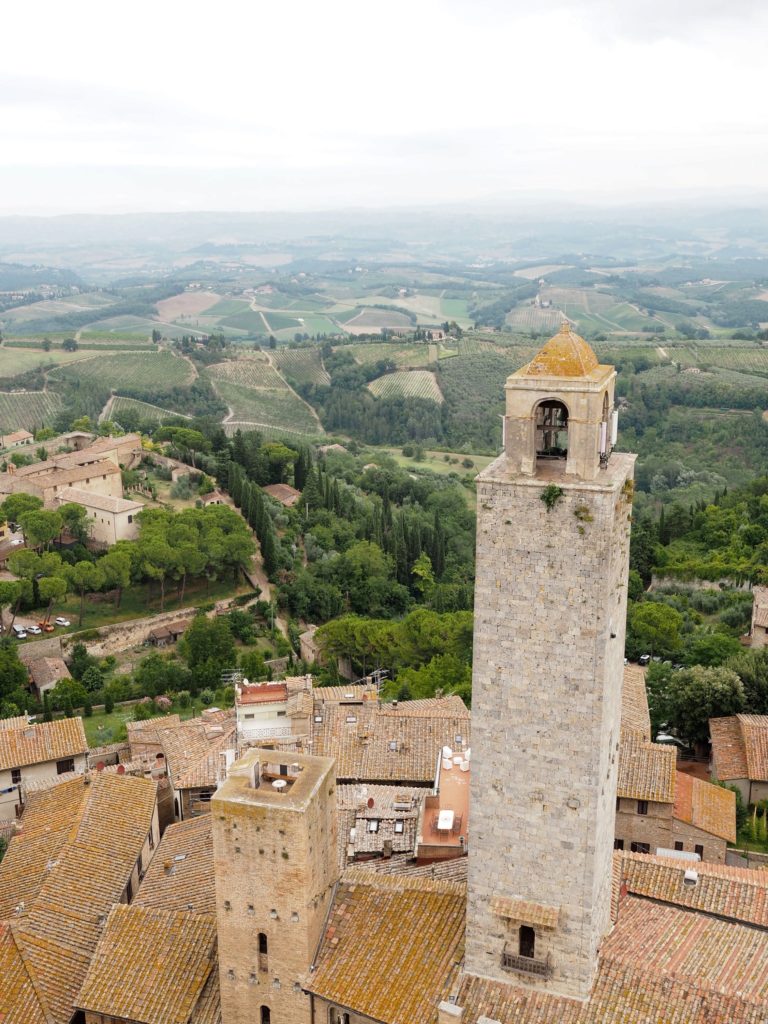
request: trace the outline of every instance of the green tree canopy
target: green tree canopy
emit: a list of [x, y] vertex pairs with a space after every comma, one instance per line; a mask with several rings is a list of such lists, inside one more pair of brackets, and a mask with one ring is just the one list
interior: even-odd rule
[[731, 669], [696, 666], [692, 668], [673, 672], [667, 684], [667, 703], [669, 715], [669, 725], [684, 739], [693, 744], [706, 744], [709, 736], [709, 719], [730, 716], [743, 711], [745, 704], [744, 685], [736, 674]]

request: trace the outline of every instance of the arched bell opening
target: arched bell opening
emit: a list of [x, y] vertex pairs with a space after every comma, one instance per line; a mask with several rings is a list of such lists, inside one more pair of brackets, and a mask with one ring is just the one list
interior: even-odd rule
[[568, 453], [568, 426], [569, 414], [566, 405], [561, 401], [553, 399], [548, 399], [539, 403], [535, 411], [535, 455], [537, 460], [548, 461], [566, 461]]

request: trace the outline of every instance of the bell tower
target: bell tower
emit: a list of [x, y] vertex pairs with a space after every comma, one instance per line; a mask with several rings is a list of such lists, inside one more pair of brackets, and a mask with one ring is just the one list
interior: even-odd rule
[[634, 456], [615, 453], [614, 367], [599, 364], [591, 347], [566, 324], [530, 362], [507, 379], [503, 454], [479, 475], [473, 693], [472, 842], [469, 849], [466, 972], [578, 998], [587, 998], [594, 977], [600, 943], [610, 926], [610, 890], [620, 722]]

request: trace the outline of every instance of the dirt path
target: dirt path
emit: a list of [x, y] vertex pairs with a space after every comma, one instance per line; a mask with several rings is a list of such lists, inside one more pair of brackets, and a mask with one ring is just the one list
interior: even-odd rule
[[667, 351], [663, 347], [659, 346], [656, 350], [659, 355], [664, 359], [668, 359], [669, 357]]
[[265, 353], [271, 366], [272, 366], [281, 378], [288, 389], [298, 400], [304, 404], [319, 427], [319, 434], [324, 435], [325, 431], [317, 413], [314, 408], [299, 395], [291, 386], [288, 382], [275, 361], [271, 353], [267, 350]]

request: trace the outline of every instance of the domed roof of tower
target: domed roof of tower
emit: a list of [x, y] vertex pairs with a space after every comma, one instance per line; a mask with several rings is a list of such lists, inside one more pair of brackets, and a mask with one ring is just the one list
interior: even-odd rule
[[520, 369], [517, 374], [528, 376], [565, 377], [587, 377], [599, 366], [598, 360], [593, 350], [585, 340], [573, 331], [569, 322], [564, 321], [559, 332], [548, 341], [528, 365]]

